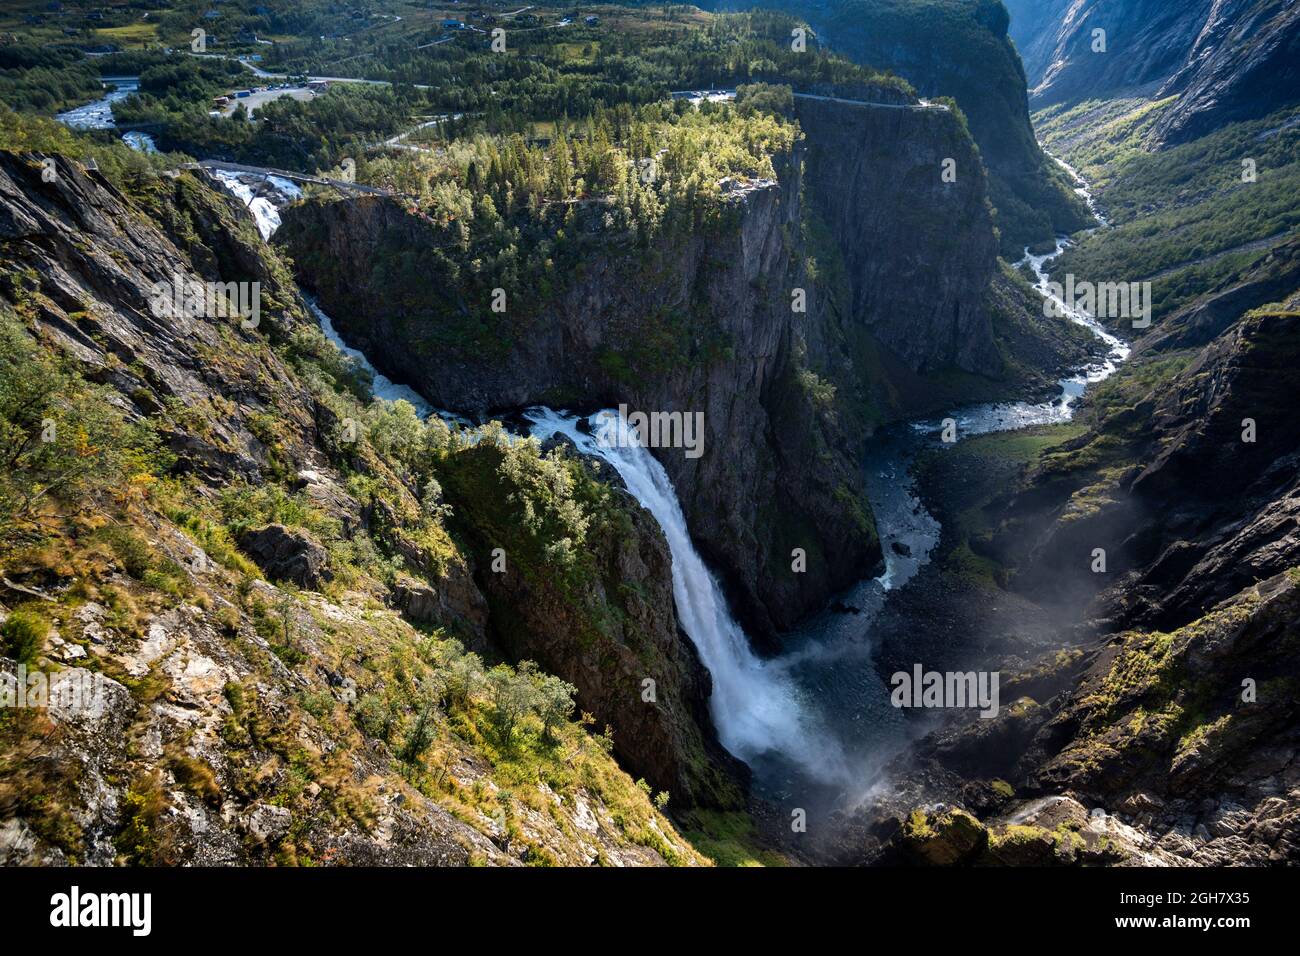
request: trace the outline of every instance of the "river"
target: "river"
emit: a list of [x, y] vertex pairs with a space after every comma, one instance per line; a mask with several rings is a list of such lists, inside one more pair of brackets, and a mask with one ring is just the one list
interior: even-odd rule
[[[139, 78], [135, 76], [102, 77], [103, 85], [114, 87], [99, 99], [56, 115], [57, 120], [74, 129], [113, 129], [117, 127], [112, 105], [138, 91]], [[152, 136], [141, 131], [129, 131], [122, 136], [123, 141], [132, 148], [142, 152], [157, 152], [156, 146]]]
[[[785, 651], [775, 662], [795, 686], [814, 718], [836, 735], [848, 772], [843, 791], [850, 803], [868, 797], [885, 763], [930, 726], [926, 721], [904, 719], [903, 711], [889, 704], [890, 689], [876, 671], [874, 659], [877, 648], [872, 626], [890, 596], [906, 586], [929, 561], [943, 530], [918, 494], [912, 465], [924, 450], [948, 450], [956, 443], [941, 441], [945, 418], [954, 421], [956, 442], [984, 434], [1066, 422], [1073, 417], [1075, 404], [1089, 386], [1108, 378], [1129, 355], [1130, 347], [1090, 315], [1061, 300], [1049, 287], [1049, 265], [1072, 243], [1068, 237], [1058, 237], [1051, 252], [1034, 255], [1027, 249], [1017, 267], [1027, 265], [1033, 272], [1039, 292], [1054, 302], [1063, 317], [1088, 329], [1106, 346], [1105, 355], [1059, 380], [1059, 394], [1044, 402], [1015, 401], [964, 406], [932, 419], [895, 424], [880, 431], [872, 440], [864, 462], [866, 491], [879, 532], [886, 566], [880, 577], [864, 579], [784, 641]], [[753, 765], [758, 791], [783, 800], [805, 783], [798, 763], [775, 751]], [[1063, 163], [1090, 209], [1095, 210], [1094, 198], [1077, 172]]]
[[137, 91], [139, 78], [135, 76], [122, 76], [120, 77], [105, 77], [102, 81], [105, 85], [114, 87], [100, 99], [88, 104], [57, 114], [57, 119], [73, 129], [112, 129], [116, 125], [112, 105]]

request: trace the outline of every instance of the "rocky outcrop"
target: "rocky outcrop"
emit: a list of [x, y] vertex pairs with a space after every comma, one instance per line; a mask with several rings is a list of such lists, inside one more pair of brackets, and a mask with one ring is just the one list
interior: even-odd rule
[[305, 588], [318, 589], [329, 577], [327, 553], [319, 541], [306, 532], [294, 532], [282, 525], [272, 524], [260, 529], [248, 529], [239, 536], [238, 544], [270, 578], [289, 582]]
[[1175, 857], [1148, 852], [1142, 835], [1105, 814], [1089, 814], [1079, 802], [1066, 796], [1033, 802], [1010, 814], [992, 817], [985, 823], [961, 808], [941, 805], [914, 810], [906, 819], [885, 850], [885, 857], [893, 862], [927, 866], [1036, 866], [1156, 865], [1173, 863]]
[[[1035, 686], [1045, 702], [1020, 701], [993, 720], [961, 719], [925, 738], [908, 758], [896, 762], [892, 796], [865, 831], [868, 860], [929, 865], [1074, 865], [1211, 866], [1292, 864], [1300, 853], [1300, 803], [1295, 792], [1300, 773], [1300, 717], [1294, 695], [1294, 622], [1300, 610], [1300, 580], [1293, 570], [1251, 586], [1192, 623], [1169, 633], [1135, 630], [1113, 635], [1085, 653], [1059, 654], [1053, 666], [1010, 678], [1009, 687]], [[945, 803], [911, 803], [920, 793]]]
[[[1122, 371], [1089, 433], [1044, 456], [1006, 507], [990, 553], [1016, 569], [1012, 584], [1051, 606], [1062, 601], [1073, 612], [1092, 601], [1088, 628], [1075, 635], [1082, 645], [1003, 681], [1003, 699], [1019, 698], [991, 720], [958, 720], [929, 735], [897, 769], [900, 798], [884, 815], [902, 829], [881, 853], [915, 861], [1047, 863], [1077, 844], [1054, 826], [1016, 831], [1049, 805], [1083, 805], [1089, 813], [1066, 828], [1087, 841], [1087, 831], [1104, 826], [1120, 856], [1107, 862], [1153, 865], [1255, 865], [1294, 861], [1300, 849], [1295, 783], [1300, 773], [1300, 714], [1294, 706], [1295, 619], [1300, 611], [1300, 489], [1297, 485], [1300, 439], [1287, 382], [1300, 357], [1299, 295], [1247, 313], [1191, 357], [1162, 352], [1178, 335], [1151, 340], [1135, 367]], [[978, 816], [988, 835], [922, 814], [908, 826], [909, 801], [921, 795], [947, 800]], [[1004, 799], [990, 804], [970, 789], [972, 776], [1005, 779]], [[1019, 834], [1014, 855], [991, 854], [1001, 823]], [[1089, 574], [1098, 547], [1105, 552], [1106, 571]], [[1189, 337], [1204, 330], [1185, 321], [1172, 330]]]
[[[1030, 124], [1025, 75], [1017, 51], [1008, 38], [1008, 13], [996, 0], [956, 3], [909, 0], [801, 0], [795, 4], [783, 2], [775, 5], [809, 19], [821, 41], [838, 53], [872, 68], [889, 70], [906, 79], [922, 97], [952, 97], [968, 119], [970, 132], [989, 174], [989, 198], [996, 209], [1003, 256], [1016, 259], [1026, 245], [1050, 242], [1056, 235], [1073, 232], [1091, 224], [1093, 218], [1079, 202], [1063, 172], [1040, 149]], [[916, 184], [896, 182], [897, 195], [909, 194]]]
[[[236, 201], [208, 188], [190, 173], [154, 181], [153, 209], [130, 202], [98, 174], [62, 157], [53, 157], [53, 175], [42, 177], [42, 155], [0, 153], [0, 242], [5, 243], [0, 272], [8, 278], [11, 299], [27, 302], [33, 324], [42, 336], [81, 363], [90, 378], [112, 385], [139, 414], [155, 413], [169, 404], [203, 408], [221, 394], [223, 381], [245, 383], [236, 415], [216, 416], [205, 432], [164, 432], [179, 460], [178, 470], [211, 478], [253, 477], [270, 461], [271, 451], [257, 434], [253, 418], [270, 404], [290, 410], [303, 437], [285, 453], [316, 463], [324, 462], [313, 446], [312, 396], [281, 377], [277, 383], [263, 357], [230, 346], [231, 339], [246, 345], [262, 334], [286, 338], [305, 316], [293, 287], [259, 253], [260, 242]], [[262, 298], [259, 330], [246, 329], [239, 319], [156, 314], [149, 294], [156, 285], [170, 290], [178, 276], [188, 281], [259, 283]]]
[[544, 543], [525, 532], [527, 518], [500, 448], [485, 442], [466, 452], [443, 484], [455, 514], [453, 525], [476, 562], [476, 583], [487, 600], [489, 643], [512, 660], [531, 660], [575, 685], [578, 707], [613, 728], [613, 749], [623, 765], [656, 789], [670, 793], [676, 806], [741, 806], [749, 771], [717, 744], [709, 711], [710, 679], [675, 614], [669, 546], [653, 517], [620, 487], [603, 490], [594, 464], [578, 462], [576, 479], [604, 501], [590, 511], [582, 547], [588, 563], [568, 566], [548, 558]]
[[1222, 334], [1245, 312], [1285, 299], [1290, 292], [1300, 287], [1300, 238], [1291, 238], [1280, 242], [1244, 274], [1232, 276], [1168, 317], [1136, 344], [1135, 354], [1159, 353], [1188, 348], [1201, 348]]
[[1300, 491], [1296, 465], [1300, 458], [1300, 429], [1287, 379], [1300, 362], [1300, 330], [1295, 312], [1262, 310], [1249, 314], [1201, 353], [1154, 406], [1151, 425], [1160, 443], [1129, 484], [1129, 491], [1150, 518], [1133, 531], [1131, 554], [1139, 575], [1115, 597], [1122, 619], [1168, 626], [1181, 624], [1248, 585], [1300, 564]]

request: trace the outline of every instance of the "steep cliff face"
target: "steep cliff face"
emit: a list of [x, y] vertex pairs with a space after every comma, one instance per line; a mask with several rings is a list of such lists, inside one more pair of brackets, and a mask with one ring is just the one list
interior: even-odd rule
[[1053, 26], [1060, 28], [1066, 21], [1075, 0], [1001, 0], [1009, 15], [1008, 34], [1020, 57], [1030, 91], [1039, 84], [1047, 67], [1051, 63], [1056, 35]]
[[[1031, 0], [1012, 0], [1006, 4], [1011, 14], [1010, 33], [1022, 55], [1034, 106], [1099, 96], [1116, 90], [1165, 81], [1186, 62], [1186, 55], [1214, 7], [1221, 5], [1212, 0], [1194, 0], [1174, 4], [1151, 0], [1064, 0], [1042, 3]], [[1094, 30], [1104, 30], [1104, 51], [1094, 37]]]
[[[441, 472], [442, 489], [453, 510], [450, 524], [477, 568], [475, 580], [487, 602], [486, 641], [512, 661], [529, 660], [575, 684], [579, 706], [614, 729], [613, 748], [621, 763], [658, 790], [669, 792], [677, 806], [742, 807], [748, 770], [715, 741], [709, 708], [710, 678], [678, 622], [673, 599], [671, 556], [664, 535], [654, 520], [616, 481], [589, 462], [575, 463], [568, 470], [587, 521], [582, 542], [587, 573], [574, 574], [581, 564], [564, 565], [551, 557], [558, 535], [530, 533], [525, 481], [519, 481], [505, 445], [482, 440], [453, 458]], [[494, 570], [494, 551], [506, 557]]]
[[[954, 114], [943, 109], [873, 107], [811, 98], [796, 98], [796, 114], [809, 143], [805, 177], [808, 194], [819, 216], [829, 227], [842, 253], [853, 318], [918, 372], [954, 367], [986, 375], [1000, 374], [1003, 364], [994, 343], [990, 314], [983, 294], [996, 272], [997, 244], [987, 198], [985, 173], [973, 144], [961, 129]], [[944, 181], [944, 161], [953, 161], [954, 182]]]
[[[1233, 121], [1259, 117], [1300, 98], [1300, 10], [1284, 0], [1192, 0], [1174, 4], [1153, 0], [1064, 0], [1055, 4], [1009, 3], [1012, 14], [1011, 32], [1024, 57], [1034, 104], [1040, 106], [1106, 96], [1139, 87], [1158, 99], [1177, 95], [1179, 100], [1163, 114], [1151, 131], [1151, 142], [1158, 146], [1183, 143]], [[1096, 49], [1096, 30], [1105, 31], [1105, 50]]]
[[1153, 142], [1163, 146], [1186, 142], [1232, 121], [1258, 117], [1300, 100], [1300, 11], [1294, 4], [1279, 2], [1224, 2], [1216, 3], [1180, 68], [1162, 86], [1156, 96], [1180, 95], [1176, 107], [1161, 117], [1152, 130]]
[[1089, 224], [1092, 218], [1075, 197], [1061, 170], [1040, 151], [1029, 119], [1025, 74], [1016, 50], [1007, 36], [1008, 12], [995, 0], [811, 0], [795, 4], [792, 11], [808, 19], [831, 49], [860, 63], [895, 72], [905, 78], [923, 97], [953, 97], [969, 120], [970, 130], [989, 173], [989, 197], [996, 208], [1005, 257], [1017, 258], [1025, 245], [1050, 241], [1056, 234], [1072, 232]]
[[[637, 248], [613, 235], [525, 319], [493, 320], [483, 304], [468, 307], [447, 290], [392, 283], [385, 260], [432, 240], [429, 223], [388, 200], [375, 199], [311, 202], [288, 209], [278, 238], [341, 328], [389, 375], [410, 382], [438, 406], [476, 414], [534, 404], [627, 405], [633, 410], [703, 412], [704, 438], [699, 458], [671, 448], [656, 451], [673, 480], [697, 544], [723, 577], [743, 621], [759, 640], [788, 627], [860, 576], [879, 558], [878, 544], [863, 502], [855, 452], [868, 429], [861, 419], [869, 373], [853, 364], [849, 339], [865, 332], [915, 373], [953, 369], [993, 376], [1003, 372], [986, 298], [996, 270], [996, 244], [979, 157], [955, 113], [940, 107], [863, 105], [800, 96], [795, 113], [807, 130], [808, 147], [778, 159], [778, 180], [740, 186], [725, 196], [724, 224]], [[477, 314], [485, 321], [511, 322], [508, 345], [490, 352], [448, 344], [441, 316]], [[791, 570], [795, 548], [808, 554], [807, 573]], [[944, 160], [955, 161], [956, 182], [944, 182]]]
[[[8, 687], [18, 666], [60, 673], [60, 681], [102, 680], [102, 708], [54, 707], [21, 712], [3, 726], [0, 859], [9, 862], [512, 864], [523, 861], [693, 863], [700, 859], [589, 732], [561, 717], [502, 738], [480, 666], [452, 636], [496, 660], [543, 656], [544, 642], [572, 637], [538, 625], [536, 645], [497, 645], [527, 596], [506, 588], [484, 597], [474, 580], [474, 558], [425, 507], [400, 457], [377, 435], [345, 439], [346, 420], [381, 430], [386, 411], [361, 405], [355, 372], [318, 333], [280, 258], [267, 248], [240, 204], [192, 173], [156, 177], [124, 192], [67, 158], [0, 152], [0, 303], [6, 375], [40, 375], [79, 396], [94, 388], [95, 415], [65, 421], [72, 397], [38, 395], [82, 461], [104, 454], [103, 417], [124, 423], [114, 441], [138, 441], [128, 478], [93, 503], [64, 497], [7, 525], [0, 596], [0, 666]], [[617, 595], [597, 593], [551, 610], [611, 617], [621, 624], [580, 648], [551, 648], [546, 662], [580, 688], [577, 705], [613, 728], [611, 746], [626, 766], [683, 805], [736, 799], [737, 782], [709, 739], [706, 677], [675, 626], [663, 535], [625, 494], [592, 480], [610, 536], [593, 535], [589, 567], [654, 596], [654, 612]], [[178, 276], [191, 282], [260, 282], [260, 323], [206, 311], [158, 316], [151, 295]], [[584, 677], [592, 661], [619, 657], [618, 641], [634, 646], [638, 672], [658, 680], [659, 705], [599, 693]], [[446, 498], [468, 520], [489, 521], [502, 502], [458, 488]], [[522, 787], [512, 775], [520, 760], [538, 761]], [[543, 467], [582, 469], [580, 462], [560, 458]], [[448, 445], [445, 468], [460, 460]]]
[[[389, 201], [373, 200], [308, 203], [289, 209], [278, 237], [339, 325], [386, 373], [411, 383], [438, 406], [476, 414], [539, 403], [585, 407], [628, 405], [631, 410], [703, 413], [703, 443], [697, 458], [681, 447], [655, 450], [674, 482], [697, 544], [722, 575], [742, 619], [759, 639], [789, 626], [879, 560], [874, 529], [862, 509], [861, 481], [843, 422], [853, 406], [834, 389], [818, 392], [818, 376], [837, 387], [854, 388], [835, 326], [800, 256], [802, 158], [784, 158], [780, 180], [739, 187], [726, 200], [725, 223], [637, 249], [613, 234], [577, 275], [561, 277], [552, 299], [512, 330], [510, 346], [495, 354], [433, 346], [439, 315], [464, 309], [451, 290], [386, 287], [375, 265], [393, 250], [428, 241], [427, 224]], [[793, 548], [803, 548], [809, 558], [807, 574], [791, 570]]]

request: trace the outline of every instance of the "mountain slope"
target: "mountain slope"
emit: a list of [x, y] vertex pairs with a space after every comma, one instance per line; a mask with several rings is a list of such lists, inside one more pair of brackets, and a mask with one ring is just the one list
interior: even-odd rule
[[[1157, 341], [1086, 400], [1087, 432], [1045, 451], [1015, 492], [993, 506], [1000, 526], [975, 547], [1010, 570], [1010, 587], [1072, 618], [1077, 604], [1093, 601], [1067, 647], [1029, 667], [1009, 661], [1002, 678], [1003, 711], [991, 720], [955, 718], [895, 764], [896, 793], [866, 826], [870, 858], [925, 864], [1090, 865], [1257, 865], [1293, 862], [1300, 850], [1295, 781], [1300, 764], [1300, 713], [1295, 706], [1296, 619], [1300, 611], [1300, 432], [1294, 424], [1287, 378], [1300, 356], [1300, 294], [1245, 314], [1209, 344], [1195, 350], [1159, 351]], [[944, 800], [948, 809], [921, 809], [920, 800]], [[1105, 552], [1105, 569], [1096, 573], [1097, 548]]]
[[[280, 259], [265, 246], [242, 206], [192, 173], [159, 175], [138, 169], [110, 180], [64, 157], [0, 152], [1, 394], [11, 461], [0, 494], [4, 507], [2, 670], [40, 670], [66, 685], [99, 686], [102, 705], [7, 710], [0, 726], [0, 811], [5, 862], [512, 864], [702, 862], [609, 754], [611, 749], [681, 803], [735, 801], [740, 784], [707, 736], [707, 677], [683, 645], [671, 606], [663, 537], [626, 495], [586, 477], [583, 463], [529, 446], [501, 445], [514, 480], [570, 489], [571, 499], [534, 501], [541, 517], [557, 507], [589, 528], [590, 557], [544, 573], [557, 587], [553, 605], [604, 654], [635, 659], [628, 689], [614, 696], [619, 670], [605, 669], [606, 697], [571, 670], [581, 704], [616, 729], [600, 736], [571, 721], [573, 692], [530, 665], [487, 667], [514, 649], [493, 645], [494, 622], [523, 599], [508, 583], [488, 603], [472, 581], [473, 564], [444, 524], [448, 507], [472, 518], [472, 505], [419, 480], [408, 456], [417, 447], [466, 484], [492, 439], [461, 445], [440, 424], [421, 426], [407, 409], [359, 402], [367, 381], [321, 336]], [[260, 283], [261, 322], [254, 328], [224, 314], [160, 314], [153, 284], [183, 281]], [[604, 591], [602, 561], [632, 568], [627, 551], [640, 552], [641, 584], [659, 617], [636, 612], [634, 595]], [[647, 672], [660, 680], [660, 704], [642, 704], [632, 691]], [[512, 553], [522, 560], [531, 545], [523, 532]], [[637, 702], [635, 711], [610, 709], [614, 698]]]
[[1090, 216], [1079, 202], [1067, 177], [1038, 147], [1029, 119], [1025, 75], [1016, 51], [1007, 36], [1008, 13], [997, 0], [835, 0], [831, 2], [800, 2], [780, 6], [808, 19], [823, 43], [857, 62], [891, 70], [906, 78], [923, 97], [952, 97], [964, 113], [990, 177], [989, 198], [998, 211], [997, 225], [1002, 235], [1001, 253], [1008, 259], [1017, 259], [1025, 245], [1050, 241], [1056, 234], [1073, 232], [1091, 223]]
[[[1195, 0], [1174, 4], [1153, 0], [1079, 0], [1051, 3], [1011, 0], [1012, 34], [1024, 57], [1035, 107], [1116, 95], [1140, 87], [1155, 98], [1180, 97], [1153, 128], [1150, 141], [1159, 147], [1183, 143], [1234, 121], [1257, 118], [1300, 99], [1300, 10], [1285, 0]], [[1105, 30], [1106, 50], [1094, 50], [1096, 30]]]

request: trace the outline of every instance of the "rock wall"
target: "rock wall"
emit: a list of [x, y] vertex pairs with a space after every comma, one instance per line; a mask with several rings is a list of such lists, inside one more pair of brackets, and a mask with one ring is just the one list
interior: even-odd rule
[[[788, 626], [872, 567], [880, 555], [873, 529], [861, 510], [861, 479], [837, 418], [817, 408], [799, 374], [812, 368], [836, 382], [845, 378], [837, 328], [832, 328], [797, 247], [801, 223], [801, 157], [781, 158], [781, 180], [742, 187], [729, 196], [727, 223], [716, 230], [698, 229], [646, 249], [628, 248], [615, 236], [571, 278], [500, 354], [451, 355], [429, 344], [429, 327], [447, 307], [447, 290], [396, 288], [378, 282], [371, 266], [391, 248], [428, 241], [428, 224], [388, 200], [367, 199], [305, 204], [287, 209], [278, 239], [302, 265], [301, 281], [315, 291], [343, 334], [391, 377], [408, 382], [441, 407], [477, 415], [542, 403], [590, 408], [626, 403], [631, 410], [701, 412], [704, 418], [703, 454], [689, 458], [681, 448], [656, 451], [676, 487], [698, 546], [719, 572], [750, 632], [761, 640]], [[791, 571], [791, 550], [802, 546], [810, 557], [807, 574]], [[807, 289], [807, 311], [792, 310], [793, 289]]]
[[[450, 351], [435, 344], [447, 316], [474, 312], [450, 290], [394, 284], [376, 264], [399, 250], [431, 242], [432, 225], [391, 200], [370, 198], [307, 202], [286, 210], [278, 237], [344, 336], [364, 350], [386, 375], [413, 385], [437, 406], [478, 415], [536, 404], [591, 408], [626, 403], [631, 410], [703, 412], [703, 455], [689, 458], [680, 448], [657, 451], [676, 488], [698, 547], [721, 576], [734, 607], [753, 637], [763, 643], [869, 572], [881, 554], [864, 498], [856, 456], [869, 429], [861, 422], [865, 373], [850, 358], [849, 332], [866, 330], [917, 372], [955, 368], [992, 375], [1002, 371], [985, 302], [996, 264], [996, 245], [979, 158], [956, 114], [947, 111], [856, 107], [839, 102], [799, 100], [798, 117], [808, 130], [806, 147], [777, 158], [778, 180], [739, 187], [730, 194], [724, 225], [677, 235], [638, 249], [613, 236], [519, 329], [502, 352]], [[838, 302], [824, 275], [809, 273], [806, 228], [815, 214], [828, 223], [833, 248], [820, 251], [848, 276], [849, 300]], [[950, 156], [958, 162], [956, 183], [941, 182], [942, 161]], [[809, 556], [806, 573], [791, 570], [796, 547]], [[806, 311], [791, 308], [795, 289], [806, 292]]]
[[[1178, 94], [1179, 100], [1159, 117], [1150, 134], [1156, 146], [1174, 145], [1196, 138], [1233, 121], [1258, 117], [1300, 99], [1300, 9], [1283, 0], [1187, 0], [1177, 3], [1153, 0], [1055, 0], [1047, 5], [1014, 0], [1008, 4], [1012, 12], [1012, 34], [1023, 54], [1036, 107], [1138, 91], [1159, 99]], [[1106, 31], [1106, 51], [1094, 50], [1094, 30]]]
[[[942, 109], [899, 109], [801, 97], [796, 99], [796, 114], [809, 143], [805, 174], [808, 194], [818, 214], [829, 225], [841, 251], [852, 293], [852, 317], [916, 371], [934, 371], [951, 367], [992, 376], [1002, 371], [984, 293], [996, 270], [997, 245], [987, 196], [985, 172], [976, 150], [953, 113]], [[944, 182], [944, 161], [951, 159], [954, 181]]]

